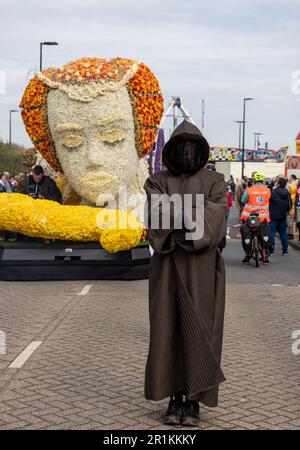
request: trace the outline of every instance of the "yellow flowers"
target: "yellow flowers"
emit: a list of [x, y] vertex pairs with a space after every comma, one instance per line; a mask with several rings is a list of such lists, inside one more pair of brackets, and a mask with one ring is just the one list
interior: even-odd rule
[[68, 148], [76, 148], [82, 144], [84, 142], [84, 138], [81, 136], [73, 134], [69, 134], [71, 135], [66, 135], [62, 140], [63, 145], [64, 145]]
[[119, 128], [114, 128], [116, 129], [110, 129], [98, 135], [98, 139], [104, 142], [111, 143], [113, 143], [121, 141], [125, 139], [126, 135], [125, 131], [124, 130]]
[[[108, 252], [113, 253], [126, 249], [132, 248], [139, 244], [139, 243], [142, 238], [143, 228], [135, 215], [127, 211], [123, 211], [107, 209], [101, 209], [97, 216], [97, 221], [98, 225], [101, 230], [100, 243]], [[113, 228], [114, 233], [111, 232]]]
[[130, 249], [139, 244], [143, 233], [143, 227], [135, 215], [127, 211], [108, 210], [86, 206], [77, 206], [61, 205], [55, 202], [47, 200], [35, 200], [28, 196], [21, 194], [11, 194], [0, 193], [1, 228], [8, 231], [17, 232], [33, 237], [39, 237], [49, 239], [56, 239], [86, 241], [99, 241], [103, 248], [111, 253]]

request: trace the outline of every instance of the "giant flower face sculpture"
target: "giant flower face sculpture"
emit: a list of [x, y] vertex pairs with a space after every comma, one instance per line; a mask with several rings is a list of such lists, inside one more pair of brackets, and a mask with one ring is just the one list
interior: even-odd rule
[[59, 69], [50, 68], [36, 74], [25, 90], [21, 104], [23, 120], [27, 131], [35, 146], [54, 170], [62, 172], [72, 187], [86, 202], [102, 206], [106, 200], [110, 200], [112, 195], [117, 198], [120, 185], [126, 186], [130, 194], [143, 193], [141, 178], [141, 162], [150, 151], [156, 137], [163, 110], [163, 101], [158, 82], [148, 67], [132, 60], [117, 58], [111, 59], [83, 58], [67, 64]]

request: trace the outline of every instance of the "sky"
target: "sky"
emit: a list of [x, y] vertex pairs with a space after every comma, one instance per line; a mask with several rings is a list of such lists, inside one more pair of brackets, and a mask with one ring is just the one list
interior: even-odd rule
[[[39, 43], [43, 41], [57, 41], [60, 45], [43, 48], [43, 67], [60, 66], [74, 59], [86, 56], [107, 57], [121, 56], [142, 61], [148, 65], [159, 80], [167, 108], [170, 96], [181, 96], [186, 109], [197, 125], [201, 128], [201, 100], [205, 99], [205, 127], [203, 131], [211, 146], [238, 146], [238, 125], [233, 122], [242, 119], [243, 97], [254, 97], [253, 101], [247, 102], [246, 119], [246, 148], [254, 148], [254, 131], [263, 133], [260, 140], [261, 144], [268, 142], [269, 148], [277, 149], [285, 145], [290, 145], [290, 153], [295, 153], [295, 138], [300, 130], [300, 17], [299, 0], [166, 0], [134, 0], [52, 0], [48, 2], [37, 0], [0, 0], [0, 136], [4, 141], [8, 141], [9, 109], [17, 109], [25, 87], [35, 70], [39, 70]], [[30, 142], [23, 125], [19, 112], [12, 116], [12, 141], [30, 147]], [[171, 120], [167, 119], [164, 125], [167, 138], [172, 126]]]

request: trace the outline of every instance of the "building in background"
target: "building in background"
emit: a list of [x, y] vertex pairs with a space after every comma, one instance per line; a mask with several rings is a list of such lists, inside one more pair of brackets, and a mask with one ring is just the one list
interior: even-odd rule
[[[253, 172], [256, 171], [262, 172], [268, 178], [272, 178], [279, 174], [284, 174], [286, 171], [286, 162], [259, 162], [261, 163], [247, 161], [249, 162], [245, 162], [245, 166], [244, 173], [246, 177], [251, 177]], [[242, 162], [237, 161], [233, 162], [229, 161], [225, 162], [218, 161], [215, 163], [217, 171], [224, 174], [226, 180], [228, 180], [231, 174], [235, 179], [240, 179], [242, 170]]]
[[300, 154], [298, 155], [291, 155], [287, 157], [286, 166], [286, 176], [290, 177], [292, 174], [296, 175], [299, 180], [300, 176]]
[[[244, 172], [245, 176], [250, 177], [255, 170], [258, 170], [266, 175], [266, 177], [272, 178], [281, 173], [285, 173], [286, 162], [288, 151], [288, 147], [282, 147], [278, 150], [274, 150], [262, 148], [255, 150], [249, 149], [245, 149], [244, 155], [245, 167]], [[242, 152], [240, 148], [222, 147], [211, 147], [211, 155], [210, 159], [216, 163], [216, 170], [224, 174], [226, 181], [231, 175], [236, 179], [241, 178], [242, 168]]]

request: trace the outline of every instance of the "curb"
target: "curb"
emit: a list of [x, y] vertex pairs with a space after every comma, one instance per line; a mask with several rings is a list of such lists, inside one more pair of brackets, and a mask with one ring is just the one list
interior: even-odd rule
[[295, 250], [300, 251], [300, 242], [298, 241], [293, 240], [289, 240], [288, 242], [289, 246], [290, 246], [295, 249]]

